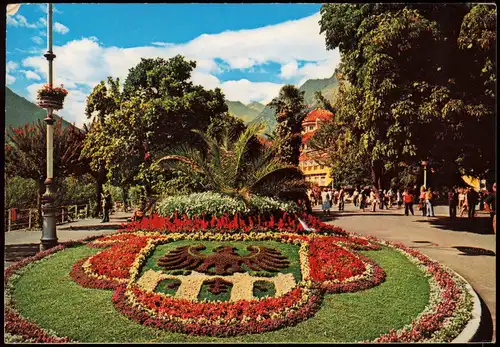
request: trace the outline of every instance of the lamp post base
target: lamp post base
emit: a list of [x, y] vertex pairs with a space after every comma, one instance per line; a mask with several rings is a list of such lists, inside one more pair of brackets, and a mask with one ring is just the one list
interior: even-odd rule
[[44, 203], [42, 208], [43, 220], [42, 238], [41, 239], [40, 250], [43, 251], [52, 248], [58, 244], [58, 239], [56, 233], [56, 209], [54, 205], [53, 192], [53, 183], [52, 179], [48, 178], [45, 182], [46, 187], [46, 191], [42, 198]]

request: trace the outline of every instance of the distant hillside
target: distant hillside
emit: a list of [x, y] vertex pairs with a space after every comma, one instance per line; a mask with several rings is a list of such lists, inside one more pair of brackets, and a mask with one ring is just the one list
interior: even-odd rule
[[251, 103], [247, 105], [247, 107], [255, 110], [259, 113], [261, 113], [265, 107], [265, 105], [258, 102], [251, 102]]
[[[8, 130], [9, 126], [16, 127], [29, 123], [35, 122], [39, 119], [42, 120], [47, 116], [47, 111], [41, 108], [24, 98], [15, 93], [7, 87], [5, 89], [5, 129]], [[63, 127], [73, 126], [72, 124], [62, 119], [62, 123]], [[60, 119], [60, 116], [54, 115], [55, 119]]]
[[298, 90], [305, 91], [304, 98], [307, 104], [311, 104], [315, 103], [314, 96], [315, 91], [322, 91], [323, 96], [329, 100], [331, 100], [335, 93], [338, 88], [338, 81], [334, 74], [330, 78], [322, 79], [311, 79], [306, 81]]
[[238, 101], [226, 101], [226, 103], [228, 107], [228, 111], [230, 114], [243, 120], [244, 123], [247, 124], [254, 120], [258, 116], [260, 112], [253, 108], [251, 108]]
[[263, 133], [267, 133], [271, 134], [273, 131], [277, 123], [276, 116], [274, 109], [270, 108], [269, 104], [264, 107], [262, 111], [251, 123], [256, 123], [258, 122], [263, 123], [267, 126], [266, 127]]

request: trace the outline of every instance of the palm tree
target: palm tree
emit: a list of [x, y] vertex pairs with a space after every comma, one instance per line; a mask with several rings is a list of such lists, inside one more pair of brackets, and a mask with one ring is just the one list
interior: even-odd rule
[[271, 101], [269, 105], [275, 110], [277, 122], [274, 132], [275, 137], [283, 139], [282, 144], [278, 150], [277, 154], [283, 162], [294, 165], [298, 165], [300, 152], [302, 123], [308, 112], [308, 109], [304, 101], [304, 92], [292, 85], [284, 85], [281, 89], [278, 96]]
[[204, 139], [206, 146], [205, 150], [182, 147], [170, 154], [158, 160], [155, 164], [167, 165], [168, 168], [181, 170], [189, 176], [199, 181], [206, 190], [211, 190], [237, 198], [242, 200], [247, 208], [252, 194], [257, 194], [277, 196], [284, 192], [299, 189], [305, 189], [306, 185], [302, 175], [296, 166], [284, 164], [274, 155], [281, 142], [275, 140], [271, 146], [261, 145], [256, 138], [257, 134], [265, 127], [261, 124], [250, 124], [236, 140], [231, 141], [231, 134], [226, 133], [220, 141], [197, 130], [192, 130]]

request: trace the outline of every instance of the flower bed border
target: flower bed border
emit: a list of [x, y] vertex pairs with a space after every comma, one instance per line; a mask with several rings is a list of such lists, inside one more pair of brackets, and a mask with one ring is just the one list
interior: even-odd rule
[[[435, 262], [425, 255], [415, 250], [410, 249], [403, 244], [380, 240], [374, 237], [366, 237], [353, 233], [356, 237], [388, 246], [398, 251], [415, 263], [420, 264], [419, 269], [425, 272], [432, 266], [434, 271], [443, 271], [443, 274], [453, 280], [451, 286], [458, 284], [464, 290], [462, 294], [463, 300], [459, 303], [463, 306], [470, 304], [473, 308], [462, 316], [453, 316], [456, 312], [464, 308], [459, 305], [449, 318], [440, 328], [433, 332], [430, 338], [426, 337], [416, 341], [423, 342], [438, 342], [432, 339], [438, 336], [446, 337], [450, 333], [453, 337], [452, 342], [462, 342], [473, 337], [479, 325], [480, 315], [480, 304], [477, 296], [468, 282], [461, 276], [441, 263]], [[103, 235], [88, 237], [78, 241], [71, 241], [17, 262], [4, 270], [4, 282], [6, 286], [5, 293], [6, 299], [5, 332], [10, 334], [14, 337], [19, 337], [26, 341], [65, 342], [72, 341], [66, 337], [58, 337], [43, 329], [17, 313], [11, 303], [11, 284], [10, 280], [14, 274], [19, 274], [20, 270], [27, 265], [38, 261], [65, 248], [83, 244], [103, 236]], [[401, 334], [406, 338], [414, 336], [413, 331], [421, 327], [423, 317], [433, 318], [432, 314], [425, 316], [426, 309], [411, 324], [397, 331], [392, 331], [377, 338], [374, 342], [388, 341], [393, 342], [401, 341]], [[113, 296], [113, 302], [119, 299], [120, 291], [126, 289], [125, 285], [119, 285]], [[143, 324], [157, 326], [157, 321], [144, 319]], [[29, 332], [14, 330], [14, 326], [29, 327]], [[448, 338], [445, 342], [451, 342]]]

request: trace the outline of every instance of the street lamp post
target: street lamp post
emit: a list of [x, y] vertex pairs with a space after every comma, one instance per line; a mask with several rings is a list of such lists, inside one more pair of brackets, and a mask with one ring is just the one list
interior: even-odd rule
[[428, 162], [426, 161], [422, 161], [421, 164], [423, 166], [424, 174], [424, 184], [423, 184], [426, 189], [427, 187], [427, 168]]
[[[53, 247], [57, 245], [58, 241], [56, 233], [56, 208], [54, 202], [54, 196], [55, 194], [53, 178], [53, 131], [55, 120], [53, 117], [53, 112], [54, 108], [49, 106], [47, 109], [47, 116], [44, 120], [47, 126], [47, 155], [46, 159], [47, 167], [47, 177], [45, 181], [46, 190], [42, 198], [43, 205], [42, 209], [43, 215], [43, 227], [40, 248], [42, 251]], [[47, 51], [44, 55], [48, 61], [48, 84], [50, 88], [52, 88], [53, 82], [53, 60], [56, 56], [52, 51], [52, 4], [48, 3], [47, 20], [47, 37], [48, 35]]]

